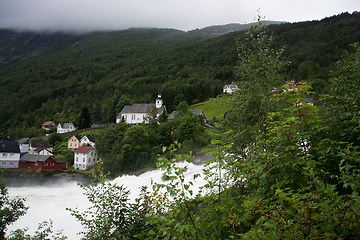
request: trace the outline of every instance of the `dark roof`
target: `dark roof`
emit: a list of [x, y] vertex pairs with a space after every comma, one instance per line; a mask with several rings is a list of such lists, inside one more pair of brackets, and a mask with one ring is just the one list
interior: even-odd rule
[[14, 141], [14, 140], [8, 137], [4, 137], [0, 136], [0, 141]]
[[17, 141], [19, 144], [29, 144], [30, 143], [30, 139], [28, 138], [23, 138]]
[[2, 140], [4, 139], [0, 140], [0, 152], [7, 153], [20, 153], [20, 151], [19, 147], [18, 142], [11, 140]]
[[202, 110], [193, 110], [194, 114], [198, 115], [202, 115], [205, 119], [207, 122], [207, 119], [204, 111]]
[[32, 148], [33, 146], [33, 148], [42, 147], [49, 148], [50, 146], [48, 141], [38, 140], [31, 140], [30, 144]]
[[[207, 120], [206, 116], [203, 110], [192, 110], [194, 114], [199, 115], [205, 116], [204, 117], [207, 122]], [[169, 116], [168, 118], [169, 120], [173, 120], [175, 116], [176, 112], [177, 111], [173, 111]]]
[[53, 158], [53, 160], [57, 163], [67, 163], [67, 160], [64, 158]]
[[[153, 107], [156, 107], [156, 104], [148, 103], [150, 104], [138, 104], [128, 105], [124, 106], [120, 113], [118, 114], [117, 118], [121, 118], [121, 114], [130, 113], [149, 113]], [[159, 108], [157, 108], [158, 112], [158, 113], [162, 113], [164, 111], [165, 107], [163, 106]]]
[[[73, 135], [73, 137], [74, 137], [80, 141], [81, 139], [82, 138], [78, 135]], [[72, 138], [71, 136], [70, 140]]]
[[90, 135], [85, 135], [84, 138], [86, 136], [88, 139], [90, 141], [94, 143], [95, 143], [95, 142], [97, 138], [94, 134]]
[[33, 154], [26, 154], [20, 158], [20, 161], [25, 162], [45, 162], [48, 158], [52, 158], [52, 156], [41, 155]]
[[71, 123], [59, 123], [61, 127], [61, 128], [66, 129], [70, 128], [70, 126], [74, 127], [75, 128], [73, 124]]

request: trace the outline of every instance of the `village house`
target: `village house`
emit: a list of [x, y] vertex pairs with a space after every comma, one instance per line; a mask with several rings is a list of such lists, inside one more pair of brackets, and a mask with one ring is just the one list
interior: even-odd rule
[[18, 168], [20, 159], [20, 151], [19, 147], [18, 142], [15, 141], [11, 139], [4, 137], [0, 137], [0, 166], [4, 168]]
[[94, 135], [85, 135], [81, 138], [80, 143], [80, 145], [83, 146], [90, 146], [95, 147], [96, 136]]
[[86, 170], [90, 168], [96, 164], [97, 160], [97, 153], [95, 149], [91, 146], [80, 146], [79, 148], [74, 151], [74, 168], [77, 169], [82, 170]]
[[77, 135], [73, 135], [68, 141], [68, 149], [71, 149], [73, 151], [77, 149], [77, 148], [81, 146], [80, 139], [81, 141], [81, 137]]
[[76, 130], [73, 124], [71, 123], [59, 123], [57, 126], [57, 133], [61, 134], [74, 131]]
[[49, 130], [56, 125], [55, 124], [53, 121], [49, 121], [42, 124], [42, 129]]
[[28, 138], [23, 138], [17, 141], [19, 146], [20, 152], [21, 153], [28, 153], [30, 148], [30, 139]]
[[55, 155], [48, 149], [43, 147], [39, 147], [39, 148], [34, 149], [33, 153], [36, 155], [51, 156]]
[[46, 148], [50, 150], [51, 152], [52, 150], [52, 148], [50, 148], [49, 142], [44, 140], [30, 140], [29, 152], [30, 154], [34, 154], [36, 149], [41, 148]]
[[157, 100], [156, 98], [155, 104], [136, 104], [124, 106], [123, 108], [116, 118], [116, 123], [120, 123], [122, 121], [126, 122], [128, 124], [136, 124], [143, 123], [147, 124], [148, 122], [149, 113], [155, 108], [156, 112], [156, 117], [158, 118], [165, 110], [165, 106], [163, 106], [163, 102], [161, 98], [161, 95], [158, 95]]
[[23, 168], [44, 169], [67, 169], [67, 163], [66, 159], [62, 158], [55, 158], [54, 156], [44, 155], [30, 154], [26, 154], [20, 158], [19, 168]]
[[236, 86], [238, 85], [232, 84], [228, 84], [229, 85], [225, 85], [223, 88], [223, 93], [226, 93], [231, 94], [236, 91], [240, 89]]

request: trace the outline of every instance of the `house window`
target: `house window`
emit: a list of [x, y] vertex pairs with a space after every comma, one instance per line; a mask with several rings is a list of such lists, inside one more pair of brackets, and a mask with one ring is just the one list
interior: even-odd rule
[[91, 156], [93, 156], [93, 152], [91, 152]]
[[132, 115], [132, 119], [130, 120], [135, 120], [135, 115]]
[[78, 157], [76, 157], [76, 162], [78, 162]]
[[48, 163], [44, 163], [44, 166], [48, 166]]
[[9, 165], [14, 165], [13, 162], [9, 162]]
[[90, 157], [88, 160], [89, 164], [90, 162]]
[[85, 158], [83, 158], [83, 162], [85, 162]]
[[3, 153], [3, 157], [7, 157], [7, 153]]
[[54, 166], [54, 163], [51, 163], [50, 166]]
[[10, 157], [14, 156], [14, 153], [10, 153]]
[[72, 143], [70, 143], [70, 147], [72, 147]]
[[77, 146], [76, 142], [74, 146], [77, 147]]
[[39, 165], [38, 164], [38, 162], [35, 162], [35, 166]]

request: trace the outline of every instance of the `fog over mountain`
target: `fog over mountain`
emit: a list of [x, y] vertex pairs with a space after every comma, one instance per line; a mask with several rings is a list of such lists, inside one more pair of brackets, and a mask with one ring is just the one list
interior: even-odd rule
[[300, 2], [280, 0], [269, 1], [263, 0], [246, 1], [242, 0], [154, 0], [137, 0], [131, 1], [117, 0], [12, 0], [0, 0], [0, 28], [14, 28], [24, 30], [46, 30], [55, 31], [62, 30], [71, 31], [116, 30], [134, 27], [144, 27], [173, 28], [186, 31], [213, 25], [219, 25], [231, 23], [240, 23], [253, 22], [259, 7], [261, 15], [271, 20], [295, 22], [320, 19], [344, 12], [352, 12], [360, 9], [360, 4], [358, 0], [323, 0], [317, 1], [305, 0]]

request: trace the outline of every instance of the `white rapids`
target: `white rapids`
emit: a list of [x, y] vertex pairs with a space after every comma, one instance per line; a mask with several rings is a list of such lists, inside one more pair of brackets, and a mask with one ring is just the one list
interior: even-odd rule
[[[8, 228], [8, 233], [12, 230], [28, 228], [28, 233], [32, 235], [37, 229], [40, 222], [53, 220], [53, 232], [55, 233], [60, 230], [70, 240], [76, 240], [82, 237], [76, 234], [83, 230], [81, 225], [65, 208], [77, 208], [82, 212], [91, 206], [86, 197], [83, 190], [75, 181], [68, 178], [63, 178], [55, 180], [55, 182], [44, 184], [15, 187], [9, 186], [8, 189], [10, 198], [17, 196], [26, 198], [25, 205], [30, 207], [26, 214]], [[133, 202], [139, 194], [142, 186], [147, 186], [150, 191], [151, 179], [156, 183], [163, 182], [161, 178], [163, 174], [160, 170], [152, 170], [144, 173], [138, 176], [130, 175], [126, 175], [116, 178], [112, 182], [120, 185], [124, 185], [130, 192], [130, 202]], [[193, 181], [193, 175], [202, 172], [203, 166], [189, 163], [185, 174], [185, 182], [192, 181], [194, 184], [191, 189], [195, 194], [199, 192], [199, 187], [203, 186], [206, 182], [202, 176]], [[180, 166], [186, 163], [179, 163]]]

